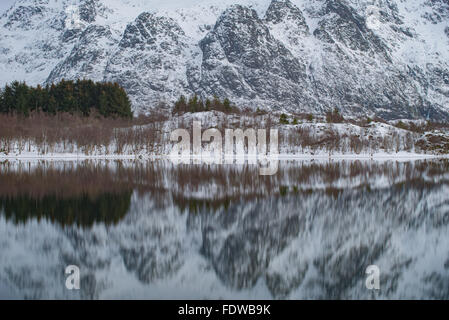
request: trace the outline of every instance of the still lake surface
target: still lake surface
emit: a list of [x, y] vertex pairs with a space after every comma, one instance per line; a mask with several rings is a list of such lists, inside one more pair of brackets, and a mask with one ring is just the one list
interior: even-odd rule
[[[203, 164], [177, 165], [164, 161], [85, 161], [75, 162], [17, 161], [0, 163], [0, 298], [41, 299], [117, 299], [121, 298], [182, 299], [449, 299], [449, 160], [420, 160], [407, 162], [383, 161], [281, 161], [277, 175], [260, 177], [257, 165], [209, 165]], [[80, 268], [80, 291], [67, 291], [65, 268], [73, 264]], [[380, 273], [380, 291], [367, 290], [365, 269], [371, 265], [379, 266]]]

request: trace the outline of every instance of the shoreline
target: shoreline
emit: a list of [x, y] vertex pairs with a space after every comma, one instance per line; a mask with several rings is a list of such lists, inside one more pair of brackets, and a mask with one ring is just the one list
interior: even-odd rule
[[[395, 154], [380, 153], [374, 154], [318, 154], [314, 155], [310, 154], [282, 154], [262, 157], [245, 155], [245, 158], [233, 156], [232, 160], [257, 161], [285, 161], [306, 160], [310, 161], [317, 160], [348, 160], [352, 161], [365, 160], [389, 161], [394, 160], [411, 161], [418, 160], [449, 159], [449, 155], [443, 155], [421, 154], [400, 152]], [[116, 155], [89, 155], [67, 154], [58, 154], [36, 155], [31, 154], [29, 155], [0, 155], [0, 161], [31, 161], [35, 160], [50, 161], [66, 161], [103, 160], [139, 160], [143, 161], [154, 160], [174, 160], [170, 155], [148, 155], [138, 154]], [[191, 156], [175, 158], [179, 161], [183, 162], [188, 161], [196, 161], [209, 162], [213, 163], [214, 158], [208, 157], [195, 156]], [[229, 156], [223, 156], [222, 159], [229, 159]]]

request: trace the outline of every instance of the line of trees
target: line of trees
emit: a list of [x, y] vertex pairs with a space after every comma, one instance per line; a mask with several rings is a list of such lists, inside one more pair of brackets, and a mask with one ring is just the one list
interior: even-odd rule
[[76, 113], [88, 116], [92, 113], [97, 113], [106, 117], [132, 117], [131, 103], [125, 90], [116, 83], [104, 82], [94, 82], [90, 80], [67, 81], [63, 80], [61, 82], [43, 87], [39, 85], [35, 87], [28, 86], [25, 82], [14, 82], [10, 85], [6, 85], [0, 92], [0, 113], [28, 115], [33, 112], [42, 112], [52, 114], [56, 114], [62, 112]]
[[181, 114], [190, 112], [192, 113], [210, 111], [220, 111], [225, 113], [229, 113], [238, 112], [238, 108], [232, 105], [231, 101], [226, 98], [222, 101], [217, 97], [212, 98], [214, 99], [207, 99], [204, 101], [196, 95], [192, 95], [188, 100], [185, 96], [181, 96], [175, 103], [173, 110], [173, 114]]

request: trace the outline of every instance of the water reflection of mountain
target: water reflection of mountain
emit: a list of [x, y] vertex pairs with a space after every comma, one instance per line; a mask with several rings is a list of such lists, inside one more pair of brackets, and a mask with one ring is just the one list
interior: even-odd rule
[[[62, 229], [52, 223], [26, 223], [17, 225], [0, 218], [0, 282], [14, 289], [19, 296], [42, 298], [50, 297], [67, 298], [337, 298], [432, 298], [449, 299], [447, 285], [449, 278], [449, 174], [448, 160], [439, 161], [393, 162], [310, 162], [282, 163], [278, 174], [272, 177], [260, 177], [256, 166], [173, 166], [166, 162], [144, 163], [83, 163], [73, 167], [33, 168], [26, 172], [55, 171], [54, 177], [64, 177], [64, 172], [76, 172], [78, 177], [66, 175], [79, 184], [88, 183], [92, 172], [100, 172], [97, 181], [88, 188], [93, 192], [133, 189], [128, 213], [116, 224], [99, 223], [87, 229], [71, 224]], [[64, 279], [61, 271], [67, 264], [77, 264], [84, 272], [81, 291], [75, 295], [61, 289]], [[372, 263], [381, 268], [381, 290], [375, 294], [365, 288], [365, 268]], [[22, 170], [13, 166], [2, 173], [14, 175]], [[74, 195], [59, 188], [58, 194]], [[4, 196], [9, 193], [5, 189], [0, 194]]]

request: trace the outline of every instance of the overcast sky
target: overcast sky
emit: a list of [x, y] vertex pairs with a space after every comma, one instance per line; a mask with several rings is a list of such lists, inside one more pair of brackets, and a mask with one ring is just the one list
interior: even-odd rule
[[8, 8], [12, 6], [12, 4], [16, 1], [14, 0], [0, 0], [0, 15], [4, 13]]

